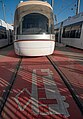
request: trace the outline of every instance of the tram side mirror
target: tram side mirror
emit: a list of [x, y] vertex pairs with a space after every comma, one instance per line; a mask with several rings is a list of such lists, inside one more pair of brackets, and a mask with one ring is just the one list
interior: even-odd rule
[[52, 33], [53, 29], [53, 25], [51, 23], [50, 29], [50, 33]]
[[54, 20], [57, 24], [57, 18], [55, 13], [54, 18]]

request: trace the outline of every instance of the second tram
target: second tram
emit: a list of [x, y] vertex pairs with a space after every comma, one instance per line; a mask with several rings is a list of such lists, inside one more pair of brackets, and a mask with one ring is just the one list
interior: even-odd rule
[[13, 26], [0, 19], [0, 48], [1, 48], [10, 44], [13, 43]]
[[65, 45], [71, 46], [74, 47], [81, 49], [83, 49], [83, 13], [81, 13], [72, 17], [70, 17], [67, 19], [63, 21], [62, 22], [55, 25], [55, 38], [57, 42], [62, 43]]

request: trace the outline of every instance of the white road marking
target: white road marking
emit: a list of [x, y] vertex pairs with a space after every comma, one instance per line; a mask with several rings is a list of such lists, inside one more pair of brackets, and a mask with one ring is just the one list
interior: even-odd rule
[[38, 99], [38, 95], [37, 84], [37, 80], [36, 69], [34, 69], [32, 75], [32, 94], [31, 98], [32, 106], [31, 104], [32, 108], [32, 111], [36, 114], [38, 115], [39, 114], [39, 110]]
[[20, 110], [23, 111], [24, 111], [24, 110], [27, 106], [28, 105], [30, 104], [30, 98], [28, 101], [24, 106], [21, 105], [19, 100], [18, 99], [18, 98], [22, 92], [23, 93], [25, 90], [26, 92], [26, 93], [30, 95], [31, 98], [31, 95], [29, 91], [25, 88], [24, 88], [14, 97], [16, 98], [14, 98], [17, 103]]
[[[63, 101], [67, 100], [66, 99], [66, 97], [61, 95], [56, 84], [56, 83], [53, 78], [53, 72], [49, 69], [34, 69], [32, 75], [32, 91], [30, 95], [30, 92], [25, 88], [18, 93], [15, 97], [15, 101], [17, 102], [18, 106], [21, 111], [25, 111], [24, 110], [31, 101], [31, 107], [34, 114], [36, 115], [40, 114], [41, 115], [58, 114], [62, 114], [66, 117], [69, 117], [70, 116], [68, 111], [67, 109], [69, 106], [69, 104]], [[48, 104], [48, 106], [45, 104], [39, 104], [38, 95], [37, 79], [37, 75], [36, 75], [38, 70], [39, 70], [44, 73], [48, 75], [44, 76], [42, 76], [43, 81], [44, 85], [44, 87], [42, 88], [38, 88], [40, 89], [44, 89], [46, 94], [46, 97], [40, 98], [39, 99], [45, 100], [49, 99], [53, 99], [57, 100], [57, 105], [56, 103], [54, 104]], [[19, 95], [22, 93], [24, 92], [22, 91], [26, 91], [26, 94], [27, 92], [30, 96], [31, 97], [26, 104], [22, 107], [18, 99]], [[39, 108], [43, 108], [45, 107], [49, 108], [47, 109], [47, 113], [46, 110], [44, 113], [41, 109], [40, 111]]]
[[57, 100], [57, 104], [49, 104], [49, 108], [50, 114], [63, 114], [67, 117], [69, 117], [70, 116], [68, 110], [67, 109], [69, 106], [69, 104], [63, 101], [66, 100], [66, 97], [62, 96], [61, 95], [58, 89], [56, 84], [55, 83], [54, 78], [53, 80], [53, 75], [52, 71], [49, 70], [51, 69], [41, 69], [41, 72], [47, 72], [47, 76], [43, 77], [44, 87], [45, 85], [45, 91], [47, 99], [56, 99]]

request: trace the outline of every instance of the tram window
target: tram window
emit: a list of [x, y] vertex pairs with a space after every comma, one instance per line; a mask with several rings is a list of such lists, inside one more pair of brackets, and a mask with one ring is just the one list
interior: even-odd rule
[[1, 28], [0, 29], [0, 39], [6, 39], [7, 37], [6, 30], [7, 29], [3, 27]]
[[63, 28], [63, 32], [62, 37], [67, 38], [80, 38], [81, 33], [81, 29], [82, 25], [81, 23], [77, 24], [74, 24], [70, 26], [65, 27]]
[[71, 38], [80, 38], [81, 32], [81, 26], [82, 25], [78, 24], [73, 26], [72, 27], [70, 35]]
[[71, 30], [70, 34], [70, 38], [75, 38], [75, 30]]
[[22, 34], [26, 35], [29, 34], [37, 34], [48, 33], [49, 29], [48, 31], [48, 18], [45, 16], [41, 14], [35, 13], [31, 13], [33, 14], [29, 14], [23, 17], [22, 26]]
[[77, 29], [76, 28], [75, 36], [76, 38], [80, 38], [82, 25], [79, 25]]
[[66, 37], [67, 38], [71, 37], [70, 36], [70, 34], [71, 26], [67, 26], [69, 27], [66, 27], [65, 31]]
[[5, 38], [5, 34], [1, 33], [0, 34], [0, 39], [4, 39]]
[[4, 34], [0, 34], [0, 39], [4, 39], [4, 37], [5, 39]]
[[70, 31], [65, 31], [65, 37], [68, 38], [69, 38]]
[[63, 32], [62, 37], [67, 38], [71, 37], [70, 36], [70, 34], [71, 26], [67, 26], [69, 27], [65, 27], [63, 30]]
[[75, 38], [80, 38], [81, 32], [81, 30], [76, 30], [75, 36], [77, 37]]
[[7, 34], [5, 34], [5, 39], [7, 39]]

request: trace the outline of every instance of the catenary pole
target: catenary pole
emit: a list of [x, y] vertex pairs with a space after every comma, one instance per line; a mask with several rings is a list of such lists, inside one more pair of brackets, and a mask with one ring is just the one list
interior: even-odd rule
[[6, 19], [5, 8], [3, 0], [0, 0], [1, 4], [2, 2], [2, 7], [4, 20], [6, 23]]
[[76, 11], [76, 15], [79, 14], [80, 10], [80, 0], [77, 0], [77, 6]]

